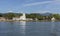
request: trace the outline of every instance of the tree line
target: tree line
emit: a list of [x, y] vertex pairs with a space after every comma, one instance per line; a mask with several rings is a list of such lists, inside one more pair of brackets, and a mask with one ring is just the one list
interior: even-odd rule
[[[60, 20], [60, 14], [53, 14], [51, 13], [51, 14], [49, 14], [47, 13], [47, 14], [40, 14], [40, 13], [30, 13], [30, 14], [26, 14], [26, 18], [32, 18], [34, 21], [36, 17], [38, 20], [51, 20], [52, 17], [55, 17], [55, 19]], [[0, 13], [0, 17], [3, 17], [7, 19], [12, 19], [13, 17], [20, 17], [22, 15], [22, 13]], [[47, 14], [48, 14], [48, 15]]]

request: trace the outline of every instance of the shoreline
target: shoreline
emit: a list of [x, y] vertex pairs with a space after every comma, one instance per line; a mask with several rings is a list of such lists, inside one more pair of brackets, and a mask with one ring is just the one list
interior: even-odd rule
[[[48, 20], [0, 20], [0, 22], [18, 22], [22, 21], [31, 22], [52, 22], [54, 21]], [[55, 20], [54, 22], [58, 22], [59, 21], [60, 23], [60, 20]]]

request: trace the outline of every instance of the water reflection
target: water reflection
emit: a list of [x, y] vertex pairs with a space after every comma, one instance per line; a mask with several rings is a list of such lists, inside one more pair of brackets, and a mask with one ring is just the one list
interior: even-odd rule
[[20, 28], [21, 30], [19, 31], [25, 35], [25, 33], [26, 21], [20, 21]]
[[56, 25], [54, 21], [50, 22], [52, 23], [51, 28], [51, 35], [53, 36], [57, 36], [56, 31], [56, 27], [55, 29]]

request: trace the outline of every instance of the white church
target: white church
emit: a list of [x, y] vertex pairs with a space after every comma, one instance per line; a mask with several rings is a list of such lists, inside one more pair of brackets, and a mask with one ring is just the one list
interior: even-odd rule
[[11, 20], [18, 20], [16, 21], [23, 20], [34, 20], [30, 18], [26, 18], [26, 16], [24, 12], [23, 15], [18, 18], [16, 17], [15, 17]]

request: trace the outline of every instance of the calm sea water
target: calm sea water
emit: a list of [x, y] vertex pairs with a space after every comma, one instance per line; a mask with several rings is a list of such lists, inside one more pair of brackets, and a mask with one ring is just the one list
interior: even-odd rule
[[22, 21], [18, 22], [0, 22], [0, 36], [60, 36], [60, 22], [29, 22]]

